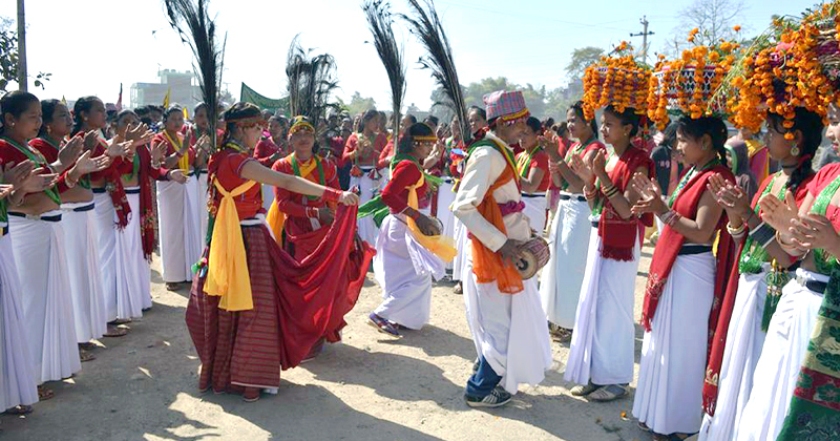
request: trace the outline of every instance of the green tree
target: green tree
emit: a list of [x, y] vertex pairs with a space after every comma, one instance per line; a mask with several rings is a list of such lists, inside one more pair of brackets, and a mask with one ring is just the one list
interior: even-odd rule
[[[11, 28], [12, 21], [6, 18], [0, 17], [0, 92], [5, 92], [10, 82], [17, 82], [17, 76], [19, 63], [17, 34]], [[45, 82], [49, 80], [52, 75], [49, 73], [39, 72], [35, 78], [34, 85], [43, 89]]]
[[351, 117], [364, 112], [370, 109], [375, 109], [376, 105], [375, 100], [371, 97], [362, 97], [358, 91], [355, 91], [351, 98], [350, 102], [344, 104], [344, 110], [347, 110]]
[[574, 81], [576, 79], [582, 79], [585, 69], [599, 60], [604, 54], [604, 50], [600, 48], [589, 46], [591, 47], [578, 48], [573, 50], [571, 58], [565, 69], [570, 82]]

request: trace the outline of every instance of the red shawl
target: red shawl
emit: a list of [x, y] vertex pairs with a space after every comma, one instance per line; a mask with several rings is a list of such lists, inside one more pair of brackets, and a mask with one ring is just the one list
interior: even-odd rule
[[[113, 158], [113, 161], [108, 168], [99, 172], [95, 172], [90, 175], [92, 180], [99, 180], [101, 179], [105, 181], [105, 188], [110, 197], [118, 219], [116, 224], [117, 230], [123, 230], [128, 224], [129, 218], [131, 211], [121, 179], [122, 175], [131, 172], [133, 166], [131, 162], [124, 161], [122, 157]], [[91, 156], [95, 158], [106, 154], [107, 146], [106, 141], [100, 138], [98, 143], [92, 151]], [[79, 132], [78, 136], [84, 138], [84, 132]]]
[[[633, 253], [635, 246], [636, 238], [639, 222], [647, 226], [653, 225], [653, 218], [651, 214], [646, 214], [639, 218], [632, 216], [628, 219], [623, 219], [602, 192], [601, 197], [604, 202], [604, 206], [599, 226], [599, 235], [602, 241], [601, 257], [621, 261], [632, 261], [634, 257]], [[610, 179], [615, 187], [623, 194], [626, 190], [636, 170], [640, 168], [647, 169], [649, 179], [654, 177], [654, 165], [651, 159], [642, 151], [634, 147], [630, 146], [621, 156], [613, 169], [609, 174]]]
[[156, 242], [156, 230], [157, 222], [156, 218], [152, 192], [151, 179], [162, 180], [167, 180], [168, 169], [156, 169], [151, 166], [151, 155], [148, 149], [148, 145], [143, 145], [136, 149], [137, 160], [139, 161], [138, 183], [140, 187], [139, 201], [140, 211], [140, 227], [143, 252], [146, 259], [151, 262]]
[[[711, 337], [709, 353], [703, 389], [703, 406], [706, 414], [713, 416], [715, 412], [720, 372], [725, 351], [729, 326], [733, 312], [739, 283], [739, 258], [744, 251], [745, 237], [738, 245], [737, 252], [731, 257], [733, 261], [725, 293], [722, 300], [715, 328], [709, 328], [715, 332]], [[808, 182], [813, 179], [813, 175], [805, 179], [799, 187], [795, 196], [797, 206], [801, 205], [808, 193]], [[756, 207], [767, 186], [773, 182], [773, 174], [764, 180], [754, 197], [752, 203], [752, 208]]]
[[[663, 229], [651, 262], [642, 315], [642, 325], [646, 331], [650, 331], [653, 318], [659, 301], [673, 266], [685, 241], [685, 237], [666, 225]], [[734, 183], [735, 179], [730, 169], [722, 165], [718, 165], [709, 169], [701, 171], [698, 175], [692, 178], [682, 190], [675, 201], [672, 209], [684, 217], [692, 219], [696, 217], [699, 202], [702, 196], [707, 190], [707, 182], [715, 173], [719, 174], [728, 181]], [[726, 284], [722, 276], [727, 276], [733, 262], [730, 256], [732, 237], [722, 228], [728, 221], [724, 212], [717, 224], [716, 229], [721, 231], [718, 247], [715, 290], [709, 329], [715, 331]]]

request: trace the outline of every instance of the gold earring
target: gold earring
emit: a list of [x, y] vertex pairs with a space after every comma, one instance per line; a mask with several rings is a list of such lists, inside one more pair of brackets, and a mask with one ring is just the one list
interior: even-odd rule
[[790, 153], [791, 153], [792, 156], [799, 156], [800, 152], [799, 146], [795, 144], [791, 149]]

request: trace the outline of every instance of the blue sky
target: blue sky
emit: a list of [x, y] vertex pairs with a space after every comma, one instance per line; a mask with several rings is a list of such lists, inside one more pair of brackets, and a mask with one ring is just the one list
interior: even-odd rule
[[[566, 83], [564, 68], [573, 49], [586, 46], [608, 48], [626, 39], [641, 44], [640, 38], [630, 39], [628, 33], [641, 31], [640, 18], [646, 15], [655, 34], [650, 38], [652, 52], [662, 49], [680, 22], [680, 13], [692, 0], [598, 0], [594, 1], [538, 0], [436, 0], [437, 8], [449, 36], [462, 84], [503, 75], [515, 82], [557, 87]], [[124, 83], [127, 102], [129, 85], [135, 82], [157, 82], [158, 68], [191, 69], [191, 54], [169, 27], [161, 0], [88, 0], [82, 1], [28, 0], [27, 7], [29, 65], [30, 75], [42, 70], [54, 74], [45, 91], [35, 91], [40, 97], [76, 97], [93, 94], [113, 103], [116, 99], [120, 83]], [[342, 98], [347, 99], [356, 91], [375, 98], [380, 109], [390, 106], [387, 77], [372, 45], [364, 43], [371, 38], [358, 0], [211, 0], [211, 13], [217, 13], [218, 29], [228, 32], [224, 81], [237, 97], [241, 81], [269, 97], [281, 97], [285, 89], [284, 65], [289, 43], [300, 32], [303, 45], [336, 56]], [[769, 23], [771, 14], [797, 14], [814, 4], [816, 0], [744, 0], [745, 9], [739, 22], [747, 36], [763, 31]], [[408, 90], [405, 104], [428, 108], [433, 84], [427, 72], [417, 68], [416, 61], [423, 51], [401, 22], [397, 24], [398, 38], [405, 42], [408, 71]], [[16, 0], [0, 0], [0, 17], [15, 18]], [[407, 11], [405, 0], [391, 0], [394, 11]]]

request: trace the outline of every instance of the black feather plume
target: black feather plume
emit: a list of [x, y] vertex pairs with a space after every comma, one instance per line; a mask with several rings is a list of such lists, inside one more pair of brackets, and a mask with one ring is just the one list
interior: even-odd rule
[[311, 56], [312, 49], [304, 50], [300, 44], [298, 35], [292, 41], [288, 54], [286, 72], [288, 79], [289, 105], [292, 116], [301, 115], [308, 117], [317, 128], [320, 117], [324, 117], [327, 109], [336, 105], [329, 103], [330, 95], [339, 87], [335, 75], [336, 66], [335, 59], [329, 54], [322, 54]]
[[403, 61], [402, 48], [397, 45], [392, 26], [393, 22], [389, 4], [380, 0], [368, 0], [363, 6], [371, 33], [373, 34], [374, 44], [388, 75], [392, 94], [393, 118], [395, 125], [395, 136], [398, 137], [401, 107], [406, 90], [406, 69]]
[[419, 62], [423, 68], [431, 70], [432, 77], [443, 90], [449, 101], [448, 103], [441, 103], [451, 108], [458, 117], [466, 143], [470, 141], [472, 136], [468, 126], [466, 107], [464, 98], [455, 66], [451, 48], [432, 0], [423, 0], [428, 13], [418, 0], [408, 0], [413, 10], [413, 17], [402, 13], [401, 16], [409, 25], [411, 33], [417, 37], [426, 49], [427, 55], [420, 58]]
[[214, 20], [209, 18], [208, 9], [209, 0], [164, 0], [170, 24], [179, 34], [182, 41], [190, 46], [195, 58], [193, 66], [198, 76], [204, 102], [208, 108], [211, 142], [211, 148], [215, 150], [217, 144], [216, 137], [216, 126], [217, 118], [213, 117], [217, 109], [220, 75], [220, 66], [223, 54], [216, 45]]

